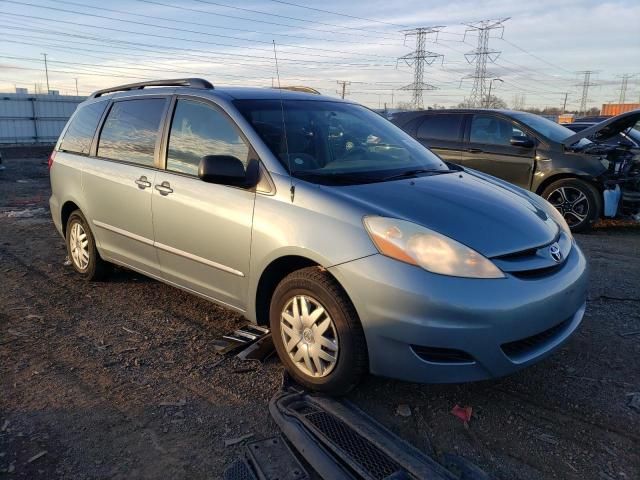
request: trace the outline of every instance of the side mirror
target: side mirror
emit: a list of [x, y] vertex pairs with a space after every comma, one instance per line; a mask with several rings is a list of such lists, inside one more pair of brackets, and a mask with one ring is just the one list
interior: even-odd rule
[[256, 169], [247, 167], [245, 171], [245, 166], [241, 160], [233, 156], [227, 155], [207, 155], [201, 159], [198, 170], [198, 175], [200, 179], [206, 182], [211, 183], [248, 188], [254, 186], [257, 179], [251, 172]]
[[513, 146], [524, 148], [530, 148], [534, 146], [534, 144], [533, 140], [526, 136], [518, 135], [514, 135], [510, 140], [510, 144]]

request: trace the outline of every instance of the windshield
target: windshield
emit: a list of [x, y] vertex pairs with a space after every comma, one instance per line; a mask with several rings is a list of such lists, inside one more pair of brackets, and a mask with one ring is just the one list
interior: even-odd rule
[[[522, 112], [518, 112], [513, 115], [515, 118], [543, 136], [555, 142], [561, 143], [571, 136], [575, 134], [575, 131], [538, 115]], [[591, 143], [588, 139], [583, 139], [576, 143], [578, 146], [582, 146]]]
[[638, 129], [634, 128], [630, 128], [626, 133], [628, 137], [629, 137], [638, 145], [640, 145], [640, 132]]
[[[272, 152], [292, 175], [317, 183], [344, 184], [363, 183], [395, 179], [404, 176], [425, 175], [450, 171], [442, 160], [384, 118], [362, 106], [340, 102], [297, 100], [286, 100], [281, 102], [277, 100], [238, 100], [234, 103]], [[286, 135], [283, 135], [283, 122], [286, 127]]]

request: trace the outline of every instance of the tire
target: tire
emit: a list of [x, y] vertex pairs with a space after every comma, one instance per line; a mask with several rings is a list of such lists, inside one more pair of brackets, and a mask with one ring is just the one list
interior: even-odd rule
[[584, 232], [590, 230], [593, 224], [599, 219], [601, 210], [601, 194], [593, 185], [577, 178], [565, 178], [552, 183], [544, 189], [541, 196], [557, 208], [564, 217], [572, 232]]
[[[75, 271], [79, 274], [87, 281], [97, 281], [106, 278], [110, 271], [110, 265], [100, 258], [99, 254], [96, 247], [95, 240], [86, 220], [80, 210], [76, 210], [70, 214], [67, 222], [66, 231], [66, 237], [67, 255]], [[73, 249], [74, 245], [77, 247], [75, 251]]]
[[[354, 388], [368, 371], [368, 360], [366, 343], [362, 327], [354, 307], [343, 289], [331, 275], [317, 267], [309, 267], [291, 273], [278, 284], [271, 299], [270, 310], [270, 325], [274, 344], [279, 357], [290, 375], [300, 384], [308, 389], [334, 395], [342, 395]], [[296, 302], [299, 313], [304, 312], [305, 301], [308, 309], [307, 325], [299, 323], [296, 330], [294, 323], [284, 318], [286, 313], [292, 319]], [[287, 350], [286, 343], [292, 346], [291, 353]], [[334, 358], [335, 362], [326, 359]], [[320, 313], [319, 308], [325, 311]], [[302, 355], [296, 359], [296, 355]]]

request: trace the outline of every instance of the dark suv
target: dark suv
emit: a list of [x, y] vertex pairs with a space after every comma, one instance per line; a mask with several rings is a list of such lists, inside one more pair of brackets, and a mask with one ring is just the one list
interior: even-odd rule
[[[403, 112], [394, 115], [390, 120], [447, 161], [490, 174], [537, 193], [554, 205], [563, 215], [574, 232], [588, 229], [601, 215], [614, 216], [619, 210], [620, 203], [637, 201], [640, 179], [639, 151], [627, 145], [608, 145], [597, 140], [599, 136], [608, 137], [631, 128], [640, 120], [640, 111], [629, 112], [607, 120], [577, 133], [546, 118], [525, 112], [502, 110], [453, 109]], [[635, 202], [630, 208], [638, 209]]]

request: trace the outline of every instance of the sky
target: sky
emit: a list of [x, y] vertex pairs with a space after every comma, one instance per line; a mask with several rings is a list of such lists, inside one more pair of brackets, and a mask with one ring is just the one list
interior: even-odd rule
[[348, 81], [347, 97], [371, 107], [394, 107], [410, 101], [411, 92], [401, 88], [413, 82], [413, 65], [397, 58], [410, 54], [415, 48], [415, 36], [405, 36], [404, 30], [420, 27], [438, 27], [439, 33], [427, 36], [426, 50], [439, 55], [424, 71], [425, 82], [437, 88], [423, 93], [424, 105], [452, 107], [463, 101], [471, 92], [474, 70], [473, 56], [464, 55], [477, 49], [478, 34], [468, 26], [485, 19], [504, 20], [504, 28], [490, 31], [489, 46], [495, 60], [487, 65], [490, 78], [496, 78], [492, 92], [512, 107], [517, 102], [528, 107], [562, 107], [566, 93], [568, 111], [579, 107], [585, 70], [592, 70], [587, 106], [592, 107], [619, 100], [623, 75], [630, 74], [625, 101], [640, 102], [640, 0], [622, 0], [605, 2], [585, 0], [487, 1], [455, 0], [352, 0], [348, 1], [262, 0], [108, 0], [0, 0], [0, 92], [14, 92], [16, 87], [46, 90], [44, 52], [47, 56], [50, 89], [59, 90], [61, 94], [76, 94], [86, 95], [99, 88], [149, 79], [197, 76], [209, 79], [214, 85], [270, 86], [277, 83], [273, 44], [275, 40], [281, 85], [308, 85], [327, 95], [338, 96], [338, 81]]

